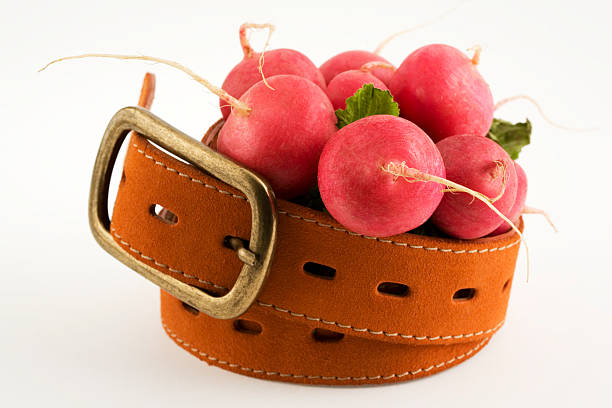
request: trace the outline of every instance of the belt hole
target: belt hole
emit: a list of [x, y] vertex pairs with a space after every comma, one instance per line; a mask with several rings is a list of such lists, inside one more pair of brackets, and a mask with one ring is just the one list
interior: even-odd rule
[[178, 220], [178, 216], [166, 208], [158, 204], [152, 204], [149, 210], [151, 215], [165, 223], [171, 225], [177, 224]]
[[334, 268], [324, 265], [312, 262], [306, 262], [303, 266], [303, 270], [308, 274], [322, 279], [333, 280], [336, 274], [336, 270]]
[[510, 279], [508, 279], [504, 284], [502, 290], [502, 292], [505, 292], [508, 288], [510, 283]]
[[241, 246], [245, 248], [249, 248], [249, 240], [248, 240], [238, 237], [227, 235], [226, 237], [225, 235], [223, 242], [223, 246], [227, 248], [232, 250], [237, 251], [240, 247]]
[[243, 333], [256, 335], [262, 333], [262, 327], [258, 322], [242, 319], [238, 319], [233, 322], [233, 325], [235, 330]]
[[390, 282], [381, 282], [377, 288], [378, 292], [387, 295], [398, 297], [407, 297], [410, 293], [410, 288], [406, 285], [400, 283]]
[[318, 342], [337, 342], [343, 339], [344, 333], [337, 332], [325, 329], [319, 328], [315, 328], [312, 333], [313, 339]]
[[458, 302], [463, 301], [467, 301], [473, 299], [475, 295], [476, 291], [474, 288], [464, 288], [456, 291], [453, 296], [453, 300]]
[[183, 308], [188, 312], [196, 316], [199, 314], [199, 311], [195, 308], [184, 302], [181, 302]]

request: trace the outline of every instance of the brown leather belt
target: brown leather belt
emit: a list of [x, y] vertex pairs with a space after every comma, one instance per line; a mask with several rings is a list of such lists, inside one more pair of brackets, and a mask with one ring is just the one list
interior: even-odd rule
[[[513, 232], [494, 237], [468, 241], [404, 234], [385, 239], [365, 236], [348, 231], [326, 214], [282, 200], [277, 200], [277, 244], [267, 280], [251, 307], [241, 316], [231, 319], [217, 319], [199, 311], [166, 292], [161, 291], [161, 312], [163, 328], [177, 344], [207, 363], [245, 375], [283, 381], [318, 384], [357, 384], [393, 382], [421, 377], [446, 369], [469, 358], [485, 346], [504, 321], [520, 240]], [[233, 287], [243, 264], [237, 255], [235, 243], [248, 241], [251, 231], [251, 208], [242, 192], [159, 149], [140, 135], [134, 134], [130, 140], [110, 226], [112, 237], [126, 253], [162, 273], [216, 296], [224, 295]], [[155, 205], [163, 206], [166, 216], [155, 211]]]

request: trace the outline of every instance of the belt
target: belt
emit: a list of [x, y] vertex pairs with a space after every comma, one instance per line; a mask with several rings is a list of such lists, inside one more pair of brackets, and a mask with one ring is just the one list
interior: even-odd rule
[[[325, 213], [282, 200], [265, 199], [265, 181], [258, 197], [251, 187], [235, 188], [227, 175], [175, 158], [183, 151], [185, 140], [160, 137], [154, 133], [178, 132], [142, 108], [124, 108], [112, 119], [96, 163], [90, 203], [90, 218], [95, 237], [108, 251], [160, 286], [162, 327], [175, 343], [203, 361], [234, 372], [260, 378], [310, 384], [361, 384], [395, 382], [433, 374], [458, 364], [481, 350], [504, 322], [520, 240], [513, 231], [498, 236], [468, 241], [409, 234], [382, 239], [349, 232]], [[105, 211], [109, 174], [121, 140], [129, 130], [137, 130], [130, 138], [111, 221]], [[210, 148], [193, 140], [194, 149], [210, 154]], [[223, 124], [216, 123], [204, 139], [210, 140]], [[237, 163], [224, 170], [235, 175]], [[122, 133], [108, 148], [113, 133]]]

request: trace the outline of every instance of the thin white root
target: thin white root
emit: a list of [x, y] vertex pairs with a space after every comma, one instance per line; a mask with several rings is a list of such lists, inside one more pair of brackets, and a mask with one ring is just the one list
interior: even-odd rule
[[239, 29], [239, 37], [241, 45], [245, 58], [251, 58], [254, 51], [251, 46], [247, 35], [249, 29], [254, 29], [258, 30], [263, 29], [269, 29], [269, 37], [274, 30], [275, 30], [275, 26], [271, 24], [267, 23], [263, 24], [249, 23], [243, 23]]
[[88, 53], [83, 55], [70, 56], [56, 59], [50, 62], [37, 72], [40, 72], [46, 69], [51, 65], [60, 62], [68, 60], [90, 58], [106, 58], [126, 60], [139, 60], [160, 63], [177, 69], [185, 73], [204, 86], [214, 94], [218, 96], [229, 104], [242, 115], [248, 116], [252, 109], [247, 105], [220, 88], [213, 85], [209, 82], [195, 73], [190, 69], [174, 61], [148, 56], [111, 54], [97, 53]]
[[505, 162], [501, 160], [495, 160], [494, 162], [496, 166], [495, 172], [492, 176], [493, 179], [496, 179], [501, 171], [502, 175], [502, 186], [500, 192], [497, 196], [490, 200], [491, 203], [494, 203], [500, 199], [504, 195], [506, 188], [508, 179], [507, 166]]
[[395, 33], [391, 35], [384, 40], [378, 45], [374, 51], [375, 54], [379, 54], [391, 41], [400, 36], [417, 30], [428, 26], [440, 20], [449, 15], [470, 1], [470, 0], [464, 1], [438, 15], [435, 17], [426, 21], [425, 22], [407, 29]]
[[474, 54], [471, 60], [473, 65], [475, 66], [479, 64], [482, 50], [482, 47], [479, 45], [475, 45], [468, 49], [468, 51], [472, 51], [475, 53]]
[[556, 233], [560, 232], [556, 226], [553, 222], [550, 216], [544, 210], [532, 207], [526, 206], [523, 209], [522, 214], [537, 214], [543, 216]]
[[245, 58], [251, 58], [253, 54], [253, 50], [247, 37], [247, 30], [252, 29], [268, 29], [268, 34], [266, 41], [259, 58], [258, 64], [258, 68], [263, 80], [264, 84], [269, 88], [275, 90], [267, 81], [263, 72], [263, 68], [265, 61], [264, 55], [267, 48], [269, 44], [272, 34], [275, 30], [275, 26], [269, 23], [263, 24], [245, 23], [240, 26], [239, 33], [240, 41], [243, 51]]
[[416, 169], [408, 167], [405, 162], [398, 163], [390, 162], [385, 166], [381, 166], [382, 171], [392, 175], [396, 178], [401, 178], [408, 182], [433, 182], [441, 184], [456, 192], [463, 192], [468, 194], [484, 203], [512, 228], [519, 236], [525, 247], [527, 258], [527, 282], [529, 279], [529, 250], [526, 242], [521, 232], [516, 225], [492, 204], [490, 199], [481, 193], [468, 188], [464, 186], [446, 179], [426, 173], [424, 173]]
[[559, 124], [553, 121], [546, 115], [541, 107], [537, 101], [533, 98], [527, 95], [521, 94], [510, 97], [502, 99], [495, 104], [494, 109], [496, 111], [503, 106], [510, 102], [517, 100], [526, 100], [533, 104], [537, 109], [539, 113], [546, 122], [555, 127], [565, 130], [579, 132], [583, 132], [594, 131], [598, 129], [592, 128], [574, 128]]
[[396, 68], [391, 64], [380, 61], [372, 61], [364, 64], [359, 68], [363, 72], [370, 72], [374, 69], [380, 68], [383, 69], [388, 69], [395, 72]]

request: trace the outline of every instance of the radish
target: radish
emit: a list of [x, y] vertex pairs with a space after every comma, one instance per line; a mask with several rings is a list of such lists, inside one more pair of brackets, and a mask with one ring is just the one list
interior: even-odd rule
[[274, 90], [269, 89], [261, 80], [241, 96], [241, 102], [254, 108], [248, 116], [231, 113], [220, 132], [217, 143], [217, 150], [265, 176], [273, 187], [278, 197], [291, 198], [304, 193], [315, 184], [317, 163], [324, 145], [329, 138], [336, 130], [336, 120], [332, 106], [324, 92], [312, 82], [304, 78], [293, 75], [280, 75], [267, 78]]
[[327, 86], [327, 94], [335, 110], [336, 109], [346, 109], [346, 99], [354, 95], [357, 90], [361, 88], [365, 84], [371, 84], [376, 88], [383, 90], [388, 90], [387, 86], [378, 78], [370, 73], [359, 70], [348, 70], [337, 75], [331, 80]]
[[[436, 144], [443, 158], [448, 179], [490, 198], [490, 202], [501, 214], [509, 214], [517, 194], [517, 176], [513, 162], [506, 151], [495, 142], [484, 137], [469, 135], [460, 135], [447, 138]], [[503, 222], [498, 213], [491, 211], [491, 206], [474, 200], [472, 196], [451, 190], [445, 194], [432, 217], [432, 221], [440, 230], [453, 237], [464, 239], [472, 239], [482, 237], [494, 231]]]
[[240, 100], [233, 97], [223, 90], [215, 86], [186, 67], [174, 61], [149, 56], [104, 54], [95, 54], [91, 53], [57, 59], [44, 66], [40, 71], [55, 63], [66, 60], [96, 57], [157, 62], [179, 69], [190, 76], [232, 106], [232, 111], [220, 132], [217, 143], [218, 151], [227, 155], [244, 165], [262, 174], [270, 183], [279, 198], [291, 198], [307, 192], [315, 183], [318, 158], [325, 143], [336, 130], [336, 119], [331, 103], [323, 90], [308, 79], [293, 75], [279, 75], [268, 78], [268, 84], [260, 81], [248, 90]]
[[394, 68], [386, 59], [372, 52], [360, 50], [354, 50], [341, 53], [331, 58], [324, 63], [319, 68], [327, 84], [337, 75], [346, 71], [359, 69], [365, 64], [369, 62], [381, 62], [387, 65], [372, 70], [372, 74], [378, 78], [387, 85], [391, 79], [394, 70], [387, 67]]
[[[309, 58], [297, 51], [290, 49], [278, 49], [260, 53], [256, 53], [251, 47], [246, 37], [246, 29], [251, 28], [269, 28], [271, 32], [274, 26], [267, 24], [262, 25], [248, 24], [243, 24], [240, 28], [239, 34], [244, 56], [243, 60], [232, 69], [223, 82], [222, 87], [227, 93], [236, 98], [240, 98], [251, 86], [268, 77], [277, 75], [286, 74], [301, 76], [313, 82], [322, 89], [326, 89], [326, 83], [320, 71]], [[224, 99], [220, 97], [220, 105], [223, 118], [228, 118], [231, 108]]]
[[420, 127], [436, 142], [450, 136], [463, 134], [486, 135], [492, 124], [494, 108], [492, 94], [487, 84], [476, 69], [480, 50], [476, 50], [474, 58], [470, 59], [457, 49], [444, 44], [434, 44], [420, 48], [409, 55], [395, 72], [389, 84], [390, 91], [399, 105], [401, 116], [412, 121]]
[[[513, 205], [507, 214], [505, 214], [513, 223], [517, 224], [520, 217], [525, 207], [528, 185], [526, 173], [518, 163], [513, 162], [517, 177], [517, 191], [515, 200]], [[503, 223], [490, 234], [491, 236], [498, 235], [508, 231], [512, 228], [508, 224]]]
[[420, 226], [431, 216], [442, 198], [443, 192], [439, 184], [425, 182], [407, 183], [382, 169], [389, 162], [404, 163], [410, 167], [440, 177], [446, 176], [441, 155], [429, 137], [419, 128], [409, 121], [392, 115], [375, 115], [360, 119], [340, 129], [326, 144], [319, 162], [318, 173], [319, 189], [326, 208], [335, 219], [350, 230], [361, 234], [384, 237], [402, 233]]

